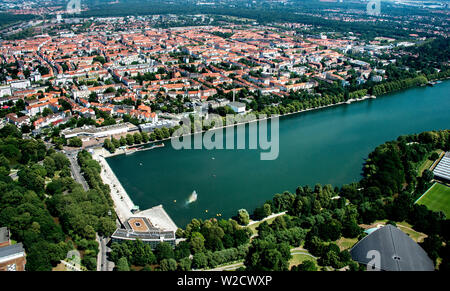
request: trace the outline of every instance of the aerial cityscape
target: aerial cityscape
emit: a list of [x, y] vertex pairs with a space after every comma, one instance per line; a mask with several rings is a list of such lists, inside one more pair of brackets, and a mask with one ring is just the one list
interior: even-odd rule
[[[448, 1], [314, 0], [107, 0], [0, 0], [0, 271], [174, 271], [184, 275], [172, 283], [181, 286], [233, 285], [227, 278], [214, 282], [207, 271], [378, 271], [450, 271], [450, 10]], [[236, 285], [270, 285], [273, 277], [267, 276], [257, 284], [250, 276]], [[188, 277], [185, 271], [201, 271], [202, 280]]]

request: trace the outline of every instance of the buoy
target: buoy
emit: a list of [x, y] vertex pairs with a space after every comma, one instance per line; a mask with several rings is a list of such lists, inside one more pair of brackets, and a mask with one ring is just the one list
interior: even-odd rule
[[176, 203], [176, 200], [174, 200], [174, 203]]
[[208, 211], [209, 210], [205, 210], [206, 214]]

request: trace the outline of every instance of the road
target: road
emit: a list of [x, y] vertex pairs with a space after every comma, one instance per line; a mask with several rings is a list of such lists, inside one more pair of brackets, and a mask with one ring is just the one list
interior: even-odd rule
[[81, 170], [78, 164], [77, 159], [77, 152], [70, 152], [72, 153], [67, 153], [67, 156], [70, 162], [70, 166], [73, 177], [74, 178], [76, 182], [80, 183], [83, 187], [85, 191], [88, 191], [89, 189], [88, 185], [81, 173]]
[[[100, 237], [96, 233], [96, 239], [99, 244], [99, 251], [97, 259], [97, 271], [112, 271], [114, 267], [114, 263], [107, 261], [107, 253], [109, 250], [107, 245], [109, 238]], [[70, 166], [72, 174], [76, 182], [80, 183], [83, 187], [85, 191], [89, 191], [89, 186], [84, 178], [81, 173], [81, 170], [79, 166], [77, 161], [77, 157], [78, 151], [73, 151], [69, 152], [66, 152], [66, 156], [67, 156], [70, 162]]]
[[105, 238], [97, 235], [97, 242], [99, 242], [99, 253], [97, 259], [97, 271], [113, 271], [114, 266], [113, 262], [108, 261], [107, 258], [107, 253], [109, 250], [108, 246], [107, 248], [108, 241], [109, 243], [109, 238]]

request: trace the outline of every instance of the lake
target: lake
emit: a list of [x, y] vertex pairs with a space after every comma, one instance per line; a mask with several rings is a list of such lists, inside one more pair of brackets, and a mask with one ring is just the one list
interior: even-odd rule
[[[107, 158], [109, 164], [135, 204], [145, 209], [161, 204], [179, 227], [184, 227], [193, 218], [228, 218], [236, 214], [239, 209], [244, 208], [251, 212], [275, 194], [285, 191], [295, 192], [296, 187], [300, 185], [330, 184], [338, 186], [360, 180], [362, 166], [366, 157], [378, 145], [402, 135], [450, 128], [450, 81], [446, 81], [433, 87], [419, 87], [359, 102], [281, 117], [279, 124], [279, 157], [274, 161], [260, 161], [260, 150], [174, 150], [169, 140], [164, 148]], [[187, 200], [194, 190], [199, 194], [196, 202], [188, 204]]]

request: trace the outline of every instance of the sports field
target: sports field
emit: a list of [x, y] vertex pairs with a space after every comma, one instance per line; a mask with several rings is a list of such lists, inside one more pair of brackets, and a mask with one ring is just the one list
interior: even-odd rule
[[435, 183], [416, 203], [424, 205], [429, 209], [435, 211], [443, 211], [448, 219], [450, 216], [450, 187], [437, 183]]

